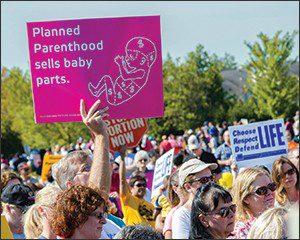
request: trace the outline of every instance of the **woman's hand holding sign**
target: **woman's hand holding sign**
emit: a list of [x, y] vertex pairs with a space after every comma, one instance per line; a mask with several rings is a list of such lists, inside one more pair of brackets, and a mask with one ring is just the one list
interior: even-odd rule
[[102, 108], [104, 109], [97, 110], [100, 104], [100, 100], [96, 101], [87, 113], [86, 105], [84, 100], [80, 100], [80, 111], [82, 118], [83, 122], [90, 130], [95, 137], [94, 142], [95, 145], [93, 155], [94, 155], [89, 180], [89, 186], [98, 188], [105, 194], [103, 194], [107, 199], [109, 193], [111, 182], [111, 172], [106, 170], [110, 168], [109, 160], [109, 142], [106, 123], [102, 120], [109, 115], [105, 112], [108, 110], [108, 107]]
[[105, 123], [102, 119], [110, 115], [105, 112], [110, 108], [106, 107], [102, 109], [98, 110], [97, 110], [99, 106], [101, 101], [99, 100], [96, 101], [87, 113], [85, 101], [81, 98], [80, 106], [80, 110], [83, 122], [92, 132], [93, 134], [98, 135], [106, 135], [107, 133], [107, 128]]

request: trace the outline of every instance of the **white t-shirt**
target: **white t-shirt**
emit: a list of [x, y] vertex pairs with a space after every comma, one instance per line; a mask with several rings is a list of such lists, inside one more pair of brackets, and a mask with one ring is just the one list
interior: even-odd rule
[[189, 234], [191, 223], [191, 210], [184, 207], [184, 206], [180, 206], [175, 212], [172, 219], [172, 239], [187, 239], [189, 238]]
[[102, 230], [100, 239], [113, 239], [117, 233], [121, 231], [121, 228], [112, 221], [106, 218], [106, 223], [107, 224], [103, 225], [103, 229]]

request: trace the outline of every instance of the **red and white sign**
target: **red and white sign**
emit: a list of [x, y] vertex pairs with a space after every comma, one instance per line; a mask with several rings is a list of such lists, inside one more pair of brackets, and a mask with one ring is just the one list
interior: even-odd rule
[[148, 125], [146, 119], [142, 118], [137, 118], [135, 119], [126, 119], [112, 120], [108, 120], [104, 121], [107, 123], [110, 145], [110, 149], [113, 151], [118, 151], [118, 149], [121, 145], [125, 145], [129, 148], [136, 147], [139, 143], [143, 136], [148, 130]]

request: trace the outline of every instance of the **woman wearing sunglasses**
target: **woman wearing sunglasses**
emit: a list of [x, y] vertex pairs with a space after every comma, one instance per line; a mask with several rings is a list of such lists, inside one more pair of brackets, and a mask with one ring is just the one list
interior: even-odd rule
[[106, 203], [98, 191], [93, 189], [89, 187], [79, 185], [75, 185], [68, 189], [63, 191], [59, 194], [55, 203], [53, 207], [53, 213], [51, 216], [51, 223], [52, 231], [60, 238], [83, 239], [100, 239], [103, 226], [106, 222], [104, 215], [106, 208]]
[[238, 175], [235, 181], [232, 191], [233, 197], [233, 201], [236, 205], [235, 227], [233, 233], [234, 234], [230, 238], [242, 239], [246, 239], [248, 233], [251, 226], [258, 216], [268, 209], [274, 206], [275, 196], [276, 184], [272, 182], [269, 173], [265, 170], [258, 168], [246, 168], [243, 172]]
[[226, 239], [231, 232], [233, 231], [234, 227], [234, 219], [236, 207], [232, 202], [232, 198], [229, 192], [222, 187], [215, 183], [209, 182], [198, 189], [192, 204], [191, 219], [191, 228], [189, 238], [192, 239]]
[[297, 169], [290, 160], [284, 157], [280, 157], [280, 158], [274, 161], [272, 168], [272, 178], [275, 183], [277, 188], [275, 192], [275, 196], [276, 200], [275, 202], [275, 206], [283, 206], [288, 208], [293, 204], [298, 201], [299, 201], [299, 173]]
[[177, 170], [171, 174], [168, 183], [167, 192], [167, 196], [168, 200], [172, 207], [171, 211], [167, 215], [164, 223], [163, 232], [165, 239], [172, 239], [172, 222], [173, 216], [177, 209], [181, 206], [188, 200], [187, 197], [187, 193], [183, 188], [179, 186], [179, 178], [178, 173], [179, 175], [179, 170]]

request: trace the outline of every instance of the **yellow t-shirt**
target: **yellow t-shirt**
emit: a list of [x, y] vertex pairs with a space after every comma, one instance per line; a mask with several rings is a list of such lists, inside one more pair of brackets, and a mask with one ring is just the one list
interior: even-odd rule
[[12, 233], [10, 229], [7, 221], [5, 215], [1, 214], [1, 239], [13, 239], [13, 237]]
[[156, 207], [161, 207], [162, 220], [165, 220], [166, 217], [171, 210], [172, 209], [171, 206], [168, 201], [165, 195], [161, 194], [156, 196], [152, 199], [152, 204]]
[[142, 223], [149, 225], [154, 228], [155, 228], [155, 221], [153, 220], [153, 216], [154, 208], [153, 204], [143, 199], [138, 198], [134, 196], [129, 192], [127, 192], [126, 195], [120, 195], [122, 210], [124, 217], [123, 219], [126, 225], [134, 225]]

